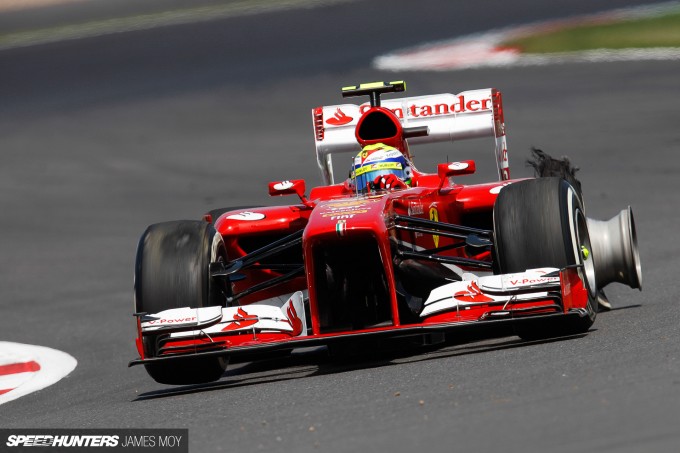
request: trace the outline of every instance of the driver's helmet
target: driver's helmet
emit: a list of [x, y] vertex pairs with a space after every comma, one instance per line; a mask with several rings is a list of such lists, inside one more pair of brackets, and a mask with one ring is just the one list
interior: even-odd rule
[[407, 185], [411, 184], [412, 173], [411, 164], [401, 152], [396, 148], [380, 143], [365, 146], [362, 150], [354, 159], [350, 175], [350, 182], [354, 187], [357, 192], [362, 193], [369, 191], [374, 180], [379, 176], [385, 176], [389, 174], [394, 174]]

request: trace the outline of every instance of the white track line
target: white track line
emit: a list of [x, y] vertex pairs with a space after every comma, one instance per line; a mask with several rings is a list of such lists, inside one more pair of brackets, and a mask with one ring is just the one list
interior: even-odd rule
[[12, 11], [16, 11], [39, 8], [49, 6], [73, 3], [86, 1], [88, 0], [0, 0], [0, 12]]
[[4, 35], [0, 34], [0, 50], [78, 39], [142, 30], [146, 30], [160, 27], [210, 21], [240, 16], [244, 16], [291, 9], [304, 8], [314, 8], [357, 0], [244, 0], [234, 3], [197, 7], [125, 17], [114, 18], [51, 28], [19, 32]]
[[632, 19], [649, 18], [680, 11], [680, 1], [662, 3], [608, 11], [600, 13], [510, 27], [467, 36], [455, 39], [430, 43], [380, 56], [374, 60], [374, 65], [378, 70], [401, 71], [414, 70], [437, 71], [446, 71], [484, 67], [543, 65], [559, 63], [680, 59], [680, 48], [626, 49], [617, 50], [601, 49], [579, 52], [569, 52], [549, 54], [523, 54], [517, 49], [501, 47], [503, 42], [539, 33], [545, 33], [577, 25], [600, 24]]
[[6, 342], [0, 342], [0, 405], [45, 388], [59, 381], [73, 371], [77, 365], [76, 359], [62, 351], [40, 346]]

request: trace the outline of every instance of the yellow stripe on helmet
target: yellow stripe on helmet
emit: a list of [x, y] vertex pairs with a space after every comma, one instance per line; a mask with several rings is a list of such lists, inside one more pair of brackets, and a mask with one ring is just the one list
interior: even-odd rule
[[386, 170], [390, 169], [397, 170], [402, 170], [402, 164], [398, 162], [382, 162], [380, 163], [366, 165], [360, 168], [356, 169], [354, 173], [354, 177], [357, 177], [369, 172], [379, 170]]

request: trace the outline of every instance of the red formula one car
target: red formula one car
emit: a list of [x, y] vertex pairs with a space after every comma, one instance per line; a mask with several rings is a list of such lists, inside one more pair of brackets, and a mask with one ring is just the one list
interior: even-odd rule
[[[501, 92], [492, 89], [385, 100], [381, 103], [381, 94], [405, 91], [404, 82], [382, 82], [342, 88], [343, 97], [369, 96], [369, 103], [320, 107], [312, 110], [317, 160], [326, 185], [313, 188], [307, 197], [304, 180], [270, 182], [269, 195], [297, 195], [300, 201], [288, 206], [212, 210], [202, 221], [178, 221], [150, 225], [139, 241], [135, 272], [136, 344], [140, 356], [129, 365], [143, 364], [153, 379], [166, 384], [204, 383], [221, 378], [229, 359], [319, 345], [341, 352], [406, 338], [429, 344], [484, 327], [511, 327], [520, 337], [529, 339], [586, 332], [595, 319], [604, 286], [615, 281], [640, 289], [641, 275], [633, 217], [629, 207], [608, 222], [587, 219], [578, 183], [565, 170], [555, 176], [510, 180]], [[440, 163], [435, 174], [419, 172], [411, 162], [410, 148], [423, 143], [493, 137], [499, 181], [463, 186], [457, 177], [475, 172], [474, 160]], [[356, 154], [349, 180], [335, 184], [331, 156], [338, 153]]]

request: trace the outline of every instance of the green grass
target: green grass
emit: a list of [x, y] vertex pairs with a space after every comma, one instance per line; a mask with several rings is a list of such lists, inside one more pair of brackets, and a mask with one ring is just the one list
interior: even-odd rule
[[606, 24], [579, 26], [542, 34], [534, 35], [506, 42], [502, 45], [519, 48], [525, 53], [548, 53], [578, 51], [607, 48], [612, 49], [664, 47], [680, 47], [680, 12], [657, 17]]

